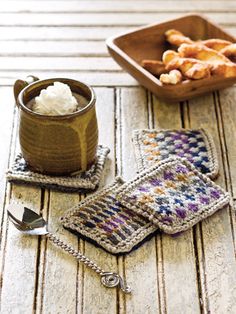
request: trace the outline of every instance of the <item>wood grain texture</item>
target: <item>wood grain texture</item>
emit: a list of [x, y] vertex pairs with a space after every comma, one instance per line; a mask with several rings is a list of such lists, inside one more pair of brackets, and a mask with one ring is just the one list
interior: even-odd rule
[[33, 41], [31, 42], [27, 41], [7, 41], [1, 43], [0, 50], [0, 56], [35, 56], [54, 56], [52, 57], [61, 56], [76, 56], [83, 55], [90, 56], [88, 55], [105, 56], [109, 56], [104, 42], [98, 41], [94, 42], [90, 41], [89, 42], [83, 41], [74, 41], [65, 43], [60, 41]]
[[[11, 92], [11, 88], [6, 88], [0, 87], [0, 99], [2, 106], [6, 115], [0, 115], [2, 129], [0, 135], [1, 156], [1, 160], [0, 193], [0, 221], [1, 225], [0, 230], [0, 283], [1, 291], [3, 287], [3, 282], [4, 276], [3, 276], [5, 265], [5, 258], [7, 239], [8, 234], [7, 230], [8, 226], [7, 221], [7, 217], [5, 209], [6, 203], [8, 203], [10, 198], [10, 187], [6, 183], [5, 176], [5, 172], [8, 168], [11, 143], [13, 139], [12, 137], [13, 123], [13, 113], [15, 108], [13, 100], [13, 96]], [[1, 295], [0, 297], [0, 305], [1, 303]]]
[[[0, 41], [53, 41], [61, 41], [65, 42], [70, 41], [97, 41], [104, 40], [109, 37], [123, 33], [137, 28], [133, 26], [114, 26], [112, 25], [108, 27], [93, 26], [87, 27], [86, 26], [82, 27], [78, 26], [70, 27], [65, 27], [59, 25], [57, 26], [48, 27], [44, 26], [32, 26], [30, 27], [26, 26], [14, 27], [0, 26]], [[236, 28], [232, 25], [223, 28], [232, 34], [232, 35], [236, 36]]]
[[[198, 250], [203, 250], [204, 262], [202, 265], [205, 278], [206, 290], [206, 295], [207, 301], [205, 310], [215, 313], [233, 313], [235, 309], [236, 288], [234, 284], [236, 277], [236, 265], [234, 251], [233, 238], [229, 214], [229, 209], [226, 208], [219, 211], [211, 217], [204, 220], [201, 225], [202, 229], [198, 229], [197, 237], [202, 239], [203, 247], [198, 246]], [[219, 136], [219, 126], [218, 121], [219, 117], [216, 116], [215, 106], [219, 104], [214, 104], [214, 97], [202, 97], [191, 101], [189, 105], [189, 115], [190, 127], [203, 127], [211, 133], [216, 144], [220, 167], [220, 174], [216, 182], [225, 188], [225, 180], [224, 171], [227, 171], [226, 166], [222, 160], [221, 149], [222, 147]], [[201, 244], [199, 240], [197, 244]]]
[[104, 40], [108, 37], [127, 31], [128, 29], [132, 29], [135, 27], [119, 26], [115, 26], [111, 25], [110, 27], [92, 26], [84, 27], [76, 26], [72, 27], [62, 26], [58, 25], [50, 27], [42, 26], [33, 26], [29, 27], [27, 26], [12, 27], [0, 26], [0, 40], [14, 40], [37, 41], [46, 41], [51, 40], [56, 41], [60, 40], [65, 42], [69, 40], [84, 40], [88, 41], [95, 40]]
[[117, 71], [121, 71], [121, 68], [110, 58], [99, 58], [99, 63], [97, 57], [77, 57], [67, 58], [55, 57], [51, 58], [47, 57], [41, 57], [37, 58], [33, 57], [0, 57], [0, 69], [3, 70], [13, 71], [16, 70], [23, 72], [27, 70], [35, 71], [33, 70], [42, 71], [49, 70], [58, 71], [77, 71], [75, 72], [84, 71], [111, 71], [115, 72]]
[[[2, 283], [1, 304], [1, 309], [2, 313], [11, 313], [15, 311], [19, 313], [25, 312], [32, 313], [34, 308], [34, 292], [36, 273], [35, 271], [37, 263], [37, 255], [38, 239], [24, 236], [10, 224], [7, 228], [7, 241], [4, 254], [4, 269], [3, 267], [4, 274]], [[31, 208], [33, 208], [39, 212], [40, 206], [40, 189], [31, 187], [27, 189], [21, 186], [17, 186], [12, 189], [11, 197], [11, 201], [20, 201]]]
[[[125, 25], [130, 26], [135, 25], [135, 26], [159, 22], [178, 17], [182, 14], [178, 12], [163, 13], [159, 12], [149, 13], [122, 13], [118, 14], [110, 13], [77, 13], [73, 14], [67, 13], [59, 13], [55, 14], [47, 13], [40, 13], [30, 14], [24, 13], [20, 14], [16, 13], [0, 13], [0, 26], [7, 26], [11, 25], [16, 26], [22, 25], [23, 26], [29, 25], [36, 26], [36, 25], [41, 26], [54, 26], [58, 25], [65, 26], [94, 26], [98, 25], [103, 26], [111, 26], [109, 25], [118, 26]], [[227, 19], [225, 19], [225, 13], [213, 13], [211, 12], [207, 14], [212, 20], [223, 25], [235, 24], [235, 13], [229, 11], [227, 14]]]
[[[0, 8], [0, 98], [2, 111], [0, 117], [0, 146], [1, 152], [0, 175], [0, 210], [1, 228], [0, 265], [0, 312], [4, 314], [32, 313], [41, 314], [56, 313], [85, 314], [176, 314], [180, 313], [231, 314], [236, 313], [236, 278], [235, 247], [236, 231], [235, 207], [236, 197], [235, 104], [236, 86], [180, 104], [171, 104], [161, 101], [143, 88], [128, 74], [122, 70], [109, 56], [104, 41], [107, 37], [131, 30], [139, 26], [176, 17], [187, 11], [202, 12], [236, 36], [235, 1], [200, 0], [185, 1], [124, 0], [106, 1], [49, 0], [33, 1], [2, 1]], [[55, 77], [71, 77], [95, 86], [99, 132], [99, 142], [108, 146], [111, 150], [103, 175], [100, 188], [111, 183], [116, 175], [122, 175], [127, 181], [136, 175], [136, 167], [130, 133], [136, 128], [155, 128], [204, 127], [213, 135], [220, 163], [220, 175], [216, 182], [228, 190], [234, 196], [234, 204], [218, 212], [193, 228], [176, 238], [160, 234], [145, 243], [137, 250], [123, 257], [115, 257], [78, 238], [62, 228], [59, 219], [66, 209], [77, 203], [87, 195], [63, 193], [26, 186], [10, 185], [5, 183], [5, 171], [18, 149], [17, 134], [18, 118], [14, 108], [12, 85], [16, 79], [32, 73], [42, 78]], [[24, 237], [8, 223], [5, 207], [11, 201], [23, 202], [48, 218], [52, 230], [64, 240], [80, 250], [106, 270], [116, 271], [126, 278], [133, 290], [133, 295], [125, 295], [116, 289], [110, 290], [101, 286], [98, 276], [43, 238]]]
[[[9, 158], [10, 146], [12, 138], [13, 119], [13, 115], [15, 108], [13, 94], [11, 88], [6, 88], [0, 87], [0, 100], [2, 105], [2, 109], [5, 114], [0, 115], [0, 124], [2, 128], [2, 132], [0, 134], [0, 150], [2, 153], [1, 157], [0, 172], [0, 199], [1, 209], [5, 204], [5, 193], [6, 188], [5, 173], [9, 163]], [[1, 226], [2, 227], [4, 211], [0, 211], [0, 216]], [[1, 227], [0, 232], [3, 232]], [[1, 242], [1, 236], [0, 238], [0, 244]]]
[[228, 88], [220, 92], [219, 102], [220, 100], [220, 108], [222, 116], [224, 127], [224, 133], [226, 144], [228, 162], [230, 170], [231, 182], [231, 186], [234, 199], [236, 196], [236, 170], [235, 172], [236, 166], [236, 151], [234, 143], [235, 139], [236, 129], [236, 116], [235, 107], [236, 87], [232, 88]]
[[161, 12], [172, 12], [205, 11], [203, 12], [210, 11], [218, 12], [227, 11], [232, 11], [236, 10], [236, 6], [234, 1], [217, 1], [206, 2], [203, 7], [201, 1], [181, 1], [181, 6], [173, 6], [173, 1], [158, 1], [158, 5], [156, 1], [137, 1], [134, 5], [134, 1], [102, 1], [98, 0], [95, 4], [94, 1], [59, 1], [55, 7], [54, 5], [55, 1], [44, 1], [43, 7], [40, 2], [24, 1], [13, 1], [7, 2], [4, 6], [0, 8], [0, 12], [17, 12], [21, 13], [57, 12], [64, 12], [62, 13], [71, 12], [119, 12], [117, 13], [126, 12]]
[[[113, 86], [111, 87], [120, 86], [137, 86], [138, 84], [136, 80], [127, 73], [113, 73], [107, 72], [99, 71], [96, 73], [85, 71], [78, 72], [62, 71], [39, 71], [35, 70], [37, 71], [33, 71], [33, 75], [42, 78], [47, 78], [58, 77], [58, 76], [67, 78], [67, 77], [85, 82], [86, 83], [95, 86]], [[11, 86], [14, 84], [15, 80], [24, 75], [24, 77], [32, 74], [32, 70], [25, 70], [24, 72], [20, 71], [0, 71], [1, 85]]]

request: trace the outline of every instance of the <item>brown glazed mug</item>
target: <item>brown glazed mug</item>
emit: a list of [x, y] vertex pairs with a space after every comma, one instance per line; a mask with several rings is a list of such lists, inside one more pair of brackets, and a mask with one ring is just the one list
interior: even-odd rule
[[[14, 87], [14, 93], [17, 104], [19, 108], [19, 138], [22, 155], [32, 170], [46, 174], [59, 175], [70, 174], [81, 170], [82, 171], [88, 169], [95, 160], [98, 142], [98, 131], [95, 104], [96, 100], [94, 91], [91, 87], [79, 81], [65, 78], [56, 78], [41, 80], [33, 76], [29, 76], [26, 80], [16, 80]], [[56, 80], [70, 86], [72, 92], [77, 93], [83, 96], [88, 100], [88, 104], [76, 112], [64, 115], [50, 116], [37, 113], [28, 108], [26, 105], [29, 101], [39, 95], [40, 91], [53, 84]]]

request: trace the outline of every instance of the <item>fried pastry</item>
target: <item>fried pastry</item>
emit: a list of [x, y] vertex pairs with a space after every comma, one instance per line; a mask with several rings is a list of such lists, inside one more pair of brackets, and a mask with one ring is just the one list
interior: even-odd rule
[[169, 73], [165, 74], [161, 74], [160, 79], [161, 82], [165, 84], [175, 85], [181, 82], [182, 80], [182, 75], [180, 71], [178, 70], [171, 70]]
[[205, 44], [203, 45], [214, 50], [219, 51], [228, 46], [232, 44], [232, 42], [220, 39], [209, 39], [207, 40], [199, 41], [200, 44]]
[[180, 31], [173, 29], [171, 29], [165, 32], [165, 34], [166, 38], [169, 43], [174, 45], [179, 46], [184, 43], [191, 44], [198, 44], [203, 45], [214, 50], [219, 51], [229, 45], [233, 43], [231, 42], [226, 40], [218, 39], [209, 39], [205, 40], [193, 41], [188, 37], [187, 37], [182, 33]]
[[167, 50], [163, 55], [163, 61], [166, 66], [167, 71], [168, 70], [172, 70], [177, 69], [181, 71], [184, 76], [190, 79], [200, 79], [209, 77], [211, 74], [210, 70], [211, 68], [208, 64], [191, 58], [184, 58], [180, 57], [178, 53], [174, 51], [170, 50]]
[[176, 58], [179, 58], [179, 53], [175, 52], [177, 51], [171, 50], [167, 50], [163, 53], [162, 58], [162, 60], [166, 67], [166, 64], [167, 66], [169, 62]]
[[[198, 80], [199, 79], [207, 78], [211, 76], [211, 72], [210, 68], [207, 64], [196, 62], [198, 63], [193, 64], [189, 69], [190, 70], [185, 71], [185, 73], [184, 73], [187, 78]], [[189, 60], [186, 62], [190, 62]]]
[[171, 29], [165, 32], [166, 39], [170, 44], [174, 45], [179, 46], [184, 43], [190, 44], [194, 42], [188, 37], [184, 36], [181, 32], [174, 29]]
[[203, 45], [198, 43], [193, 43], [195, 44], [182, 44], [178, 49], [179, 54], [181, 57], [188, 58], [194, 58], [198, 60], [204, 61], [208, 63], [231, 63], [231, 61], [221, 53], [207, 47]]
[[160, 76], [160, 81], [165, 84], [176, 84], [180, 82], [185, 78], [197, 80], [210, 77], [212, 75], [222, 77], [236, 77], [236, 64], [232, 61], [236, 61], [236, 43], [221, 39], [211, 39], [194, 41], [179, 31], [174, 29], [170, 29], [165, 32], [166, 39], [169, 43], [178, 47], [178, 52], [172, 50], [168, 50], [163, 53], [162, 60], [163, 62], [155, 60], [142, 60], [142, 66], [154, 75]]
[[234, 58], [235, 60], [236, 56], [236, 43], [229, 45], [220, 50], [220, 53], [229, 58]]
[[167, 73], [167, 71], [163, 62], [162, 61], [154, 60], [142, 60], [141, 64], [142, 66], [143, 67], [151, 73], [158, 76], [164, 73]]
[[211, 73], [216, 76], [219, 76], [227, 78], [230, 77], [235, 77], [236, 75], [236, 64], [232, 63], [220, 63], [222, 64], [217, 64], [212, 67]]

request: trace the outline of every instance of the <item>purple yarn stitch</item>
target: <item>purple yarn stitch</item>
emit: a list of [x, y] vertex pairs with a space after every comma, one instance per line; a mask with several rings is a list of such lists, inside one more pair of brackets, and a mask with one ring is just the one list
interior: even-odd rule
[[216, 190], [212, 190], [210, 193], [211, 197], [215, 199], [221, 198], [220, 197], [220, 191]]
[[150, 184], [154, 186], [161, 186], [162, 185], [162, 181], [159, 179], [152, 179], [151, 181], [150, 179]]
[[188, 206], [189, 210], [194, 211], [192, 212], [197, 212], [198, 210], [198, 205], [193, 203], [189, 203]]
[[144, 192], [149, 192], [149, 189], [145, 187], [141, 186], [138, 188], [139, 191]]
[[163, 176], [165, 180], [173, 180], [173, 173], [169, 171], [164, 171], [164, 172]]
[[209, 198], [204, 196], [200, 196], [200, 202], [203, 204], [209, 204], [210, 200]]
[[177, 216], [184, 219], [186, 216], [186, 211], [184, 209], [178, 208], [177, 207], [176, 212]]
[[177, 165], [176, 168], [176, 172], [179, 173], [188, 173], [188, 171], [187, 167], [181, 165]]

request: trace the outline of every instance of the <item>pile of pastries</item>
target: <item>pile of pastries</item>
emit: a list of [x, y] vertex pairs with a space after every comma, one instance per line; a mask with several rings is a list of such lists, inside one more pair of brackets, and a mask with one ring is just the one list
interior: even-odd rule
[[166, 40], [172, 45], [177, 46], [177, 51], [173, 50], [166, 50], [162, 56], [162, 61], [154, 60], [142, 60], [142, 66], [154, 75], [159, 77], [159, 80], [164, 84], [170, 84], [174, 85], [186, 80], [197, 80], [207, 78], [211, 76], [218, 76], [227, 78], [230, 77], [236, 77], [236, 52], [236, 43], [220, 39], [211, 39], [199, 41], [194, 41], [187, 37], [179, 31], [174, 29], [171, 29], [165, 32]]

